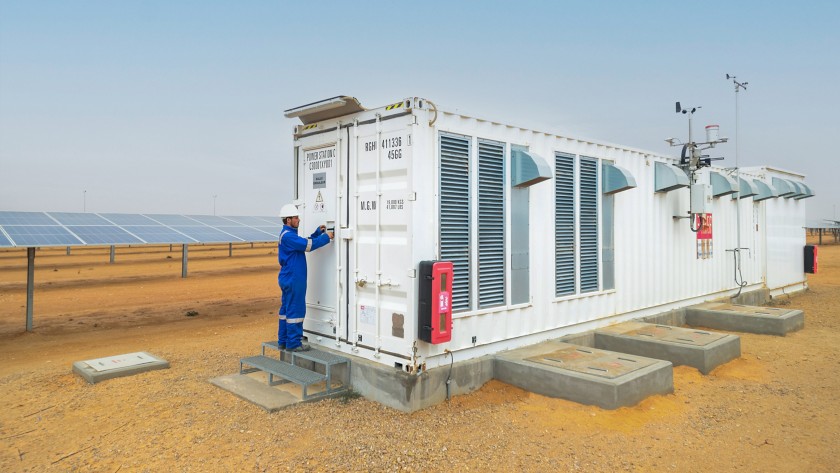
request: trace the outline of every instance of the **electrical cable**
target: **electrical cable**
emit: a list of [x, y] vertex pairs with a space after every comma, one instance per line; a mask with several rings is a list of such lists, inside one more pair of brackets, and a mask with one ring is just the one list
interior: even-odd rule
[[691, 219], [690, 223], [690, 227], [691, 231], [695, 233], [699, 232], [702, 228], [705, 222], [705, 218], [703, 215], [697, 214], [691, 214], [694, 215], [699, 215], [699, 224], [697, 228], [695, 229], [693, 225], [693, 221], [694, 219], [690, 217]]
[[[701, 214], [699, 218], [698, 227], [694, 229], [694, 220], [693, 215], [698, 215], [689, 213], [689, 218], [690, 220], [689, 225], [692, 232], [697, 233], [703, 226], [705, 219]], [[693, 201], [692, 200], [692, 191], [693, 185], [689, 185], [689, 202]], [[690, 182], [693, 183], [695, 179], [695, 175], [692, 170], [689, 177]], [[683, 157], [686, 148], [684, 146], [683, 151]]]
[[732, 250], [726, 250], [733, 252], [734, 265], [734, 280], [738, 288], [738, 292], [733, 298], [739, 297], [741, 293], [743, 288], [748, 284], [744, 279], [741, 271], [739, 263], [740, 253], [740, 247]]
[[450, 387], [452, 370], [454, 362], [454, 356], [450, 350], [446, 349], [444, 353], [450, 355], [450, 367], [448, 376], [446, 382], [446, 400], [449, 401], [450, 399]]

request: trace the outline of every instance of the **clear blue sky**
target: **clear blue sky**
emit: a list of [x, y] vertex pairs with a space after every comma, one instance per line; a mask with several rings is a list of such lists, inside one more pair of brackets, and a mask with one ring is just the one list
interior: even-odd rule
[[[726, 72], [750, 83], [740, 102], [740, 165], [767, 165], [804, 173], [817, 198], [808, 199], [808, 218], [840, 217], [840, 162], [836, 142], [840, 92], [840, 2], [675, 1], [353, 2], [186, 1], [0, 1], [0, 210], [94, 211], [107, 212], [212, 213], [215, 194], [218, 215], [275, 214], [290, 197], [292, 128], [298, 121], [283, 118], [283, 110], [336, 95], [353, 95], [370, 108], [411, 96], [427, 97], [447, 109], [547, 131], [567, 133], [673, 155], [663, 139], [686, 136], [686, 120], [674, 113], [674, 101], [704, 107], [694, 116], [697, 133], [708, 123], [721, 124], [721, 135], [735, 137], [734, 91]], [[735, 146], [720, 147], [725, 167], [734, 165]]]

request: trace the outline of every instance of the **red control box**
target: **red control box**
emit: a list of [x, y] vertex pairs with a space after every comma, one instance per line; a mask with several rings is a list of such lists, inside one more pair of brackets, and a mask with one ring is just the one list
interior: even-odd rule
[[438, 344], [451, 341], [452, 315], [452, 287], [454, 272], [453, 263], [446, 261], [422, 261], [419, 266], [418, 336], [419, 339], [433, 344]]

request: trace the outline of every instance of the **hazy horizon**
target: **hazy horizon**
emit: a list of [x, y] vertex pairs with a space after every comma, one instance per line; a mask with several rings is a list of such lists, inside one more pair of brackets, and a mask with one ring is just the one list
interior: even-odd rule
[[801, 173], [817, 197], [806, 199], [808, 219], [840, 218], [840, 191], [828, 142], [833, 133], [832, 111], [840, 104], [840, 35], [836, 28], [840, 7], [836, 3], [770, 4], [755, 2], [707, 2], [692, 4], [665, 2], [424, 2], [417, 4], [378, 1], [356, 4], [328, 1], [315, 3], [251, 2], [40, 2], [8, 1], [0, 2], [0, 210], [196, 214], [219, 215], [275, 215], [291, 196], [292, 130], [298, 119], [285, 119], [283, 110], [337, 95], [352, 95], [370, 109], [413, 96], [426, 97], [445, 109], [548, 132], [586, 138], [673, 156], [680, 151], [663, 142], [668, 137], [687, 138], [686, 118], [674, 113], [674, 102], [703, 107], [695, 114], [694, 132], [700, 134], [704, 125], [715, 123], [730, 142], [715, 149], [722, 167], [735, 166], [735, 93], [727, 72], [750, 84], [740, 95], [739, 164], [744, 167], [765, 165]]

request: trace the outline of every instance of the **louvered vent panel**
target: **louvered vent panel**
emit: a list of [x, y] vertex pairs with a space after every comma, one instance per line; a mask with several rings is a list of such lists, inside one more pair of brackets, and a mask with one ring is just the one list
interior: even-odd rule
[[598, 192], [597, 160], [593, 158], [580, 157], [580, 265], [581, 293], [591, 292], [599, 290], [598, 273], [598, 210], [597, 206]]
[[575, 245], [574, 222], [575, 218], [574, 201], [574, 156], [570, 155], [557, 153], [555, 157], [555, 249], [556, 295], [561, 296], [575, 293]]
[[453, 262], [454, 268], [452, 304], [454, 311], [468, 310], [470, 306], [470, 249], [469, 244], [470, 208], [469, 168], [470, 140], [463, 137], [447, 135], [440, 135], [440, 155], [441, 159], [440, 174], [440, 238], [441, 260]]
[[495, 142], [479, 141], [478, 146], [479, 173], [478, 182], [478, 236], [479, 308], [493, 307], [505, 304], [505, 236], [504, 226], [505, 222], [504, 201], [504, 144]]

